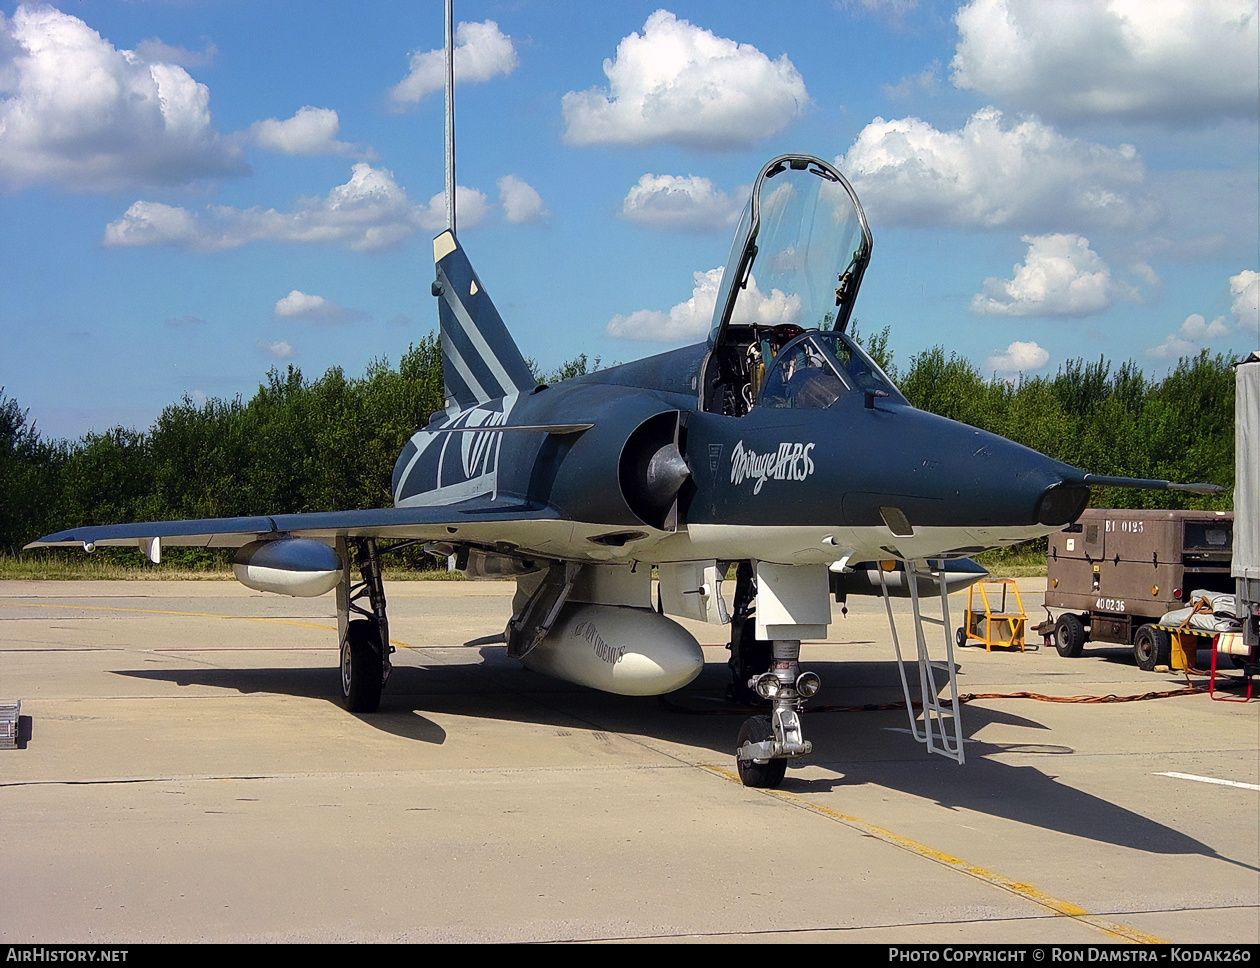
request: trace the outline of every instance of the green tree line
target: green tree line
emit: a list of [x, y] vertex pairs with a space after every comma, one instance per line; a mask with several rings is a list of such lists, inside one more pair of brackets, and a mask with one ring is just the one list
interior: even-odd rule
[[[443, 406], [440, 345], [432, 333], [407, 352], [395, 367], [380, 359], [356, 379], [334, 367], [312, 381], [294, 367], [271, 371], [252, 399], [194, 401], [187, 397], [167, 407], [147, 433], [119, 427], [72, 441], [43, 439], [18, 402], [0, 392], [0, 552], [13, 553], [41, 534], [86, 524], [312, 511], [389, 506], [392, 465], [408, 438]], [[893, 363], [886, 329], [863, 339], [867, 348], [914, 405], [1014, 439], [1058, 459], [1100, 474], [1233, 484], [1234, 377], [1230, 359], [1205, 353], [1184, 359], [1165, 379], [1149, 379], [1132, 360], [1113, 369], [1107, 360], [1067, 362], [1054, 377], [1021, 378], [1016, 384], [985, 377], [971, 362], [938, 346], [912, 357], [902, 373]], [[1093, 497], [1095, 507], [1230, 507], [1230, 494], [1205, 499], [1179, 493], [1103, 489]], [[581, 354], [544, 378], [551, 381], [583, 373], [600, 365]], [[170, 559], [194, 564], [206, 554], [171, 548]]]

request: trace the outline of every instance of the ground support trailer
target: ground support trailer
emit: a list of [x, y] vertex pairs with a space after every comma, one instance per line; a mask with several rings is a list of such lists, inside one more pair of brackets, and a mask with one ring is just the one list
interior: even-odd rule
[[1169, 665], [1172, 657], [1172, 637], [1155, 625], [1166, 612], [1188, 605], [1193, 590], [1234, 592], [1231, 568], [1234, 532], [1233, 515], [1229, 512], [1197, 511], [1088, 509], [1074, 525], [1049, 537], [1046, 606], [1052, 620], [1038, 627], [1065, 657], [1079, 656], [1086, 642], [1132, 646], [1138, 666], [1149, 672], [1159, 665]]

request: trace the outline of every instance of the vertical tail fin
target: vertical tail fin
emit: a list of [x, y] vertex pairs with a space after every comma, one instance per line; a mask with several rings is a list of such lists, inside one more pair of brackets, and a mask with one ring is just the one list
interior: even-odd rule
[[436, 276], [434, 291], [438, 298], [444, 384], [447, 405], [462, 409], [516, 392], [528, 392], [536, 386], [536, 382], [490, 298], [483, 288], [467, 256], [452, 232], [447, 229], [433, 241]]

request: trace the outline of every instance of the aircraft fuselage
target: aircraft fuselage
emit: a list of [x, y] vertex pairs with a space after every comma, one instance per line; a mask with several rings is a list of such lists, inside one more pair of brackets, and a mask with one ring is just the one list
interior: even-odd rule
[[[470, 509], [503, 508], [505, 520], [524, 508], [551, 508], [576, 529], [561, 557], [590, 561], [627, 560], [670, 561], [747, 558], [753, 549], [760, 559], [788, 564], [821, 564], [843, 559], [954, 557], [1048, 533], [1066, 524], [1087, 492], [1071, 479], [1080, 472], [1004, 438], [913, 408], [902, 397], [845, 392], [825, 408], [793, 409], [755, 406], [739, 417], [699, 410], [696, 388], [708, 348], [701, 344], [447, 414], [440, 414], [406, 446], [394, 470], [395, 503], [401, 507], [468, 504]], [[675, 517], [635, 501], [637, 445], [649, 456], [674, 437], [688, 473], [677, 492]], [[521, 555], [557, 556], [555, 547], [532, 547], [524, 534], [504, 537]], [[1068, 488], [1073, 492], [1062, 510], [1046, 506], [1047, 493]], [[567, 430], [580, 418], [586, 429]], [[513, 427], [556, 427], [558, 432]]]

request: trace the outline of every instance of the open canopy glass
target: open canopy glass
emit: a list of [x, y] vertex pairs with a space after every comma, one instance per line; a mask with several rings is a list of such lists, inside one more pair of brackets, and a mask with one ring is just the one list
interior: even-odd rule
[[871, 251], [871, 237], [862, 208], [847, 181], [831, 165], [810, 156], [782, 156], [771, 161], [759, 175], [738, 228], [719, 289], [710, 336], [710, 346], [723, 342], [727, 327], [792, 325], [803, 329], [844, 330]]

